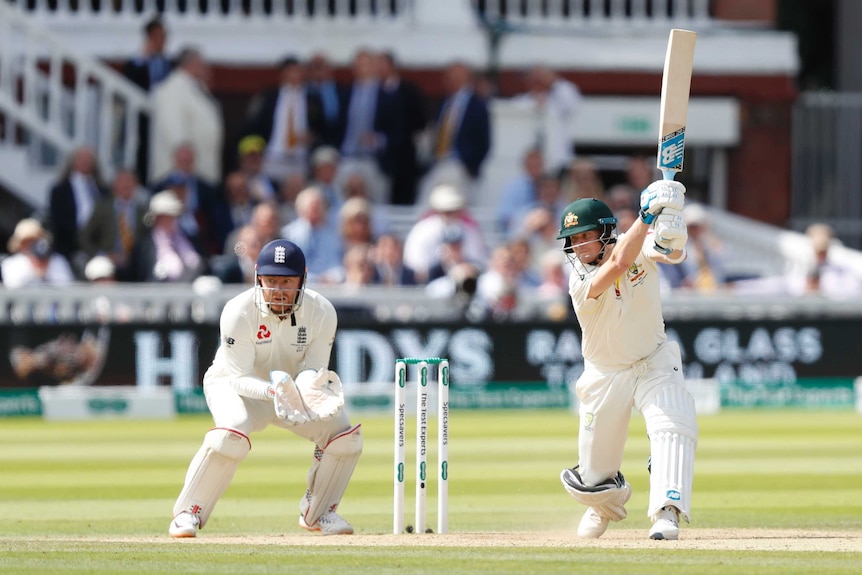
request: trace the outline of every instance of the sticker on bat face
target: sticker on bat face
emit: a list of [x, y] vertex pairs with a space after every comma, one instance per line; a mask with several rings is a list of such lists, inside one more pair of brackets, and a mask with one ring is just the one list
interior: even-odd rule
[[679, 172], [683, 171], [685, 127], [664, 137], [660, 145], [659, 163], [660, 163], [659, 169]]

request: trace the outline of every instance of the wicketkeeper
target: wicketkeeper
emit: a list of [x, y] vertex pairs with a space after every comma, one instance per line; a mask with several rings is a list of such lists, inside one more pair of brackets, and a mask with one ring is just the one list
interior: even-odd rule
[[579, 199], [568, 206], [563, 213], [558, 239], [564, 239], [564, 250], [573, 268], [568, 288], [582, 332], [584, 372], [575, 385], [579, 403], [578, 466], [561, 471], [561, 481], [572, 497], [588, 507], [578, 526], [578, 536], [598, 539], [607, 529], [610, 522], [624, 520], [631, 487], [620, 471], [633, 406], [643, 414], [650, 441], [651, 467], [648, 515], [653, 522], [649, 538], [675, 540], [679, 533], [679, 516], [689, 521], [695, 452], [698, 435], [694, 401], [684, 385], [679, 344], [668, 340], [664, 328], [657, 262], [676, 264], [684, 260], [687, 231], [681, 213], [684, 201], [685, 186], [675, 181], [656, 181], [641, 194], [640, 218], [618, 239], [615, 234], [616, 219], [607, 205], [597, 199]]
[[230, 300], [225, 306], [220, 319], [220, 345], [203, 381], [204, 393], [215, 424], [190, 464], [182, 490], [174, 506], [169, 532], [172, 537], [196, 537], [198, 529], [204, 527], [216, 503], [229, 484], [238, 466], [251, 450], [250, 435], [272, 424], [290, 430], [314, 443], [313, 460], [307, 478], [307, 490], [299, 504], [299, 526], [328, 535], [353, 533], [353, 527], [336, 512], [362, 450], [360, 425], [352, 425], [343, 409], [344, 399], [339, 376], [328, 368], [337, 326], [337, 316], [333, 305], [318, 293], [306, 288], [306, 259], [299, 247], [287, 240], [274, 240], [263, 247], [257, 260], [254, 286]]

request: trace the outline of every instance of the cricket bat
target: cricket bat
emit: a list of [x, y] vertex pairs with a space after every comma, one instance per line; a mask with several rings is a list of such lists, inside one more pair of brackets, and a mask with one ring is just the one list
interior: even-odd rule
[[669, 37], [663, 71], [660, 110], [660, 130], [658, 142], [657, 168], [661, 171], [664, 179], [673, 181], [675, 173], [683, 171], [686, 119], [689, 100], [694, 51], [697, 34], [691, 31], [679, 29], [671, 29]]

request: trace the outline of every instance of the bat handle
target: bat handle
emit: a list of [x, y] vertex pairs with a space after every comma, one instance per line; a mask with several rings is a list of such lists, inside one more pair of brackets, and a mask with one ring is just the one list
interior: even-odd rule
[[672, 170], [660, 170], [662, 171], [662, 175], [664, 180], [674, 180], [676, 172]]

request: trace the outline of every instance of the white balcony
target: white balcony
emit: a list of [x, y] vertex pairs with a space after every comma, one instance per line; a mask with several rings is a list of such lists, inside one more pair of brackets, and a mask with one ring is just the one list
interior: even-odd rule
[[143, 23], [160, 13], [169, 28], [169, 52], [174, 53], [185, 44], [197, 44], [211, 61], [227, 65], [271, 64], [288, 52], [304, 57], [318, 50], [328, 53], [336, 64], [346, 64], [359, 46], [393, 51], [407, 67], [433, 68], [458, 58], [484, 69], [492, 60], [490, 30], [500, 33], [496, 63], [503, 68], [519, 68], [541, 62], [560, 69], [618, 71], [660, 71], [668, 30], [677, 26], [700, 32], [696, 65], [701, 73], [795, 74], [797, 67], [796, 45], [793, 35], [749, 26], [729, 26], [710, 17], [708, 0], [1, 0], [17, 6], [35, 22], [52, 31], [86, 55], [109, 60], [127, 59], [139, 50]]

